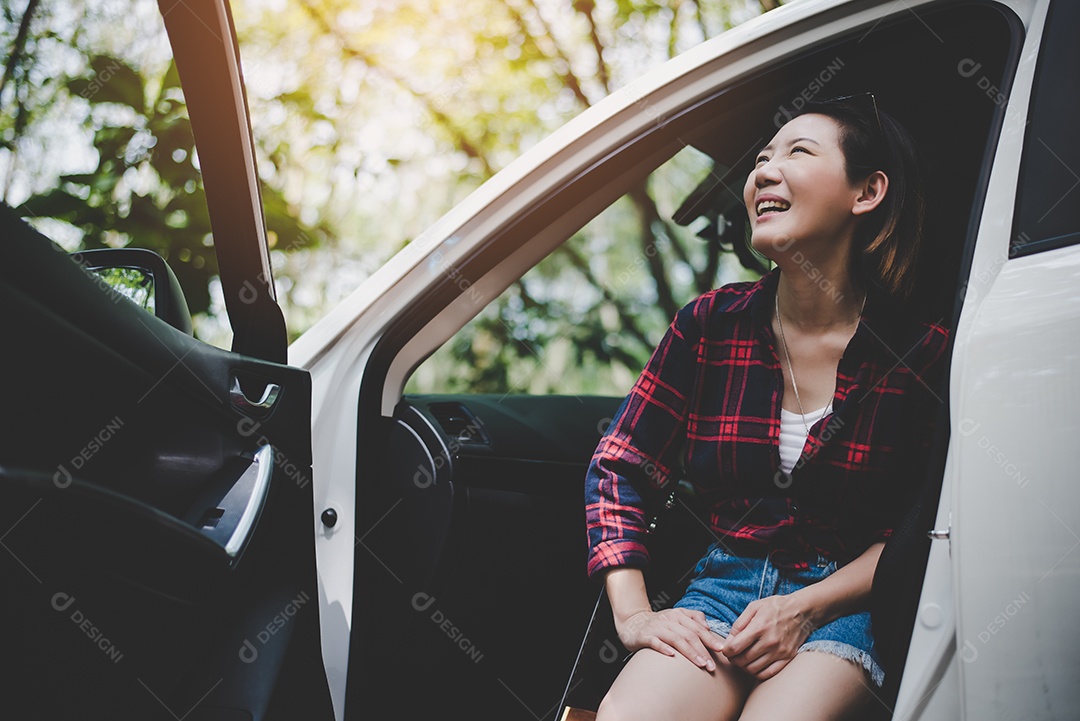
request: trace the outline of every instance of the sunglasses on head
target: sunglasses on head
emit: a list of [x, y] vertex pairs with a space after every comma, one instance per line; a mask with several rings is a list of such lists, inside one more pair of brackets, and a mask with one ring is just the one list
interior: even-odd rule
[[883, 127], [878, 110], [875, 95], [871, 92], [867, 92], [858, 94], [839, 96], [817, 101], [816, 102], [824, 104], [845, 102], [854, 105], [872, 109], [879, 132], [884, 135]]

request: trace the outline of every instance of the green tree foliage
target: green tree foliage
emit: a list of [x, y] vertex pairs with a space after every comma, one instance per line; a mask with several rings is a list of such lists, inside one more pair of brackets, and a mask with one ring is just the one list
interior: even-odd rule
[[[234, 9], [251, 107], [278, 292], [292, 333], [302, 332], [387, 259], [475, 188], [560, 125], [652, 66], [776, 4], [763, 0], [302, 0], [234, 0]], [[3, 200], [20, 208], [70, 249], [130, 245], [152, 248], [167, 258], [182, 282], [204, 338], [221, 341], [213, 319], [224, 311], [212, 294], [216, 264], [189, 125], [156, 4], [148, 0], [12, 1], [0, 22], [0, 46], [6, 59], [0, 94], [0, 166]], [[663, 198], [668, 183], [654, 178], [624, 198], [486, 310], [438, 355], [437, 386], [495, 390], [521, 388], [531, 366], [564, 356], [590, 388], [608, 365], [638, 368], [677, 306], [721, 281], [754, 273], [726, 261], [731, 240], [695, 235], [669, 221], [681, 197]], [[630, 290], [613, 292], [621, 277], [610, 268], [635, 267]], [[533, 392], [558, 391], [558, 383], [525, 384]], [[699, 157], [689, 162], [698, 178], [711, 169]]]
[[[759, 2], [734, 0], [642, 2], [638, 0], [596, 3], [591, 0], [375, 0], [361, 5], [345, 0], [246, 3], [239, 18], [254, 106], [256, 117], [256, 136], [296, 138], [290, 153], [275, 155], [273, 172], [302, 176], [315, 155], [317, 180], [304, 186], [322, 218], [339, 230], [333, 258], [349, 277], [357, 265], [375, 265], [420, 233], [453, 204], [560, 125], [648, 69], [764, 9]], [[669, 222], [682, 197], [661, 199], [667, 181], [654, 179], [631, 193], [490, 306], [421, 368], [410, 387], [415, 390], [574, 392], [584, 389], [612, 392], [640, 367], [676, 308], [720, 282], [755, 275], [761, 268], [752, 257], [734, 264], [721, 261], [733, 247], [731, 238], [701, 237]], [[338, 298], [344, 284], [332, 287], [336, 268], [299, 253], [286, 261], [322, 268], [319, 294], [296, 271], [290, 310], [294, 320], [310, 299], [318, 304]], [[634, 267], [632, 292], [612, 293], [608, 267]], [[698, 162], [695, 183], [712, 168]], [[305, 140], [323, 136], [324, 146]], [[606, 372], [615, 365], [628, 373]]]
[[[652, 173], [643, 184], [614, 203], [532, 269], [425, 362], [411, 378], [408, 390], [419, 392], [440, 391], [506, 393], [510, 392], [621, 395], [630, 386], [676, 311], [662, 305], [656, 280], [657, 258], [662, 259], [667, 292], [673, 303], [682, 304], [721, 282], [754, 278], [761, 269], [752, 255], [747, 268], [732, 250], [744, 240], [741, 226], [713, 213], [716, 203], [697, 203], [699, 188], [716, 186], [716, 170], [710, 155], [688, 145]], [[733, 201], [725, 213], [740, 217], [744, 211]], [[647, 195], [649, 214], [643, 217], [641, 195]], [[690, 213], [679, 213], [682, 207], [694, 207]], [[714, 216], [718, 225], [707, 224]]]
[[[206, 314], [211, 308], [210, 286], [218, 271], [192, 134], [175, 65], [160, 50], [169, 46], [154, 3], [136, 3], [135, 17], [150, 21], [129, 36], [112, 30], [132, 26], [124, 21], [133, 3], [90, 0], [77, 6], [33, 0], [18, 12], [6, 5], [4, 35], [8, 50], [0, 102], [4, 110], [0, 124], [8, 170], [2, 198], [17, 205], [23, 215], [40, 223], [45, 219], [64, 222], [70, 250], [126, 246], [151, 248], [167, 259], [178, 276], [193, 314]], [[264, 187], [268, 229], [275, 246], [284, 250], [312, 244], [327, 232], [324, 226], [301, 224], [277, 188]], [[66, 136], [65, 148], [55, 148], [58, 138]], [[44, 223], [46, 232], [57, 227]]]

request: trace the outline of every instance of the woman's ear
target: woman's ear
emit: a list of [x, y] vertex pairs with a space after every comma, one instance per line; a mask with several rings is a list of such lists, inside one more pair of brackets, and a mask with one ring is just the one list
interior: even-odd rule
[[870, 174], [859, 186], [859, 193], [856, 197], [852, 210], [853, 215], [860, 215], [868, 213], [877, 208], [884, 199], [887, 193], [889, 185], [889, 180], [885, 173], [879, 170]]

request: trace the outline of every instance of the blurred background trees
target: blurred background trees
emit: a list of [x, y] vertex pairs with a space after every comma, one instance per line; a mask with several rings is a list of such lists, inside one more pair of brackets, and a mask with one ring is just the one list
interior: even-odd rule
[[[780, 3], [774, 0], [233, 0], [259, 160], [276, 281], [292, 335], [300, 334], [421, 231], [515, 157], [575, 115], [662, 61]], [[133, 244], [165, 255], [184, 286], [199, 337], [227, 347], [229, 339], [190, 128], [156, 3], [149, 0], [4, 0], [0, 27], [0, 196], [68, 250]], [[612, 207], [500, 298], [421, 369], [414, 390], [623, 392], [677, 308], [701, 291], [760, 270], [729, 260], [730, 239], [704, 238], [672, 224], [662, 188], [672, 185], [687, 193], [709, 168], [707, 158], [683, 157]], [[566, 370], [575, 369], [579, 384], [566, 388]]]

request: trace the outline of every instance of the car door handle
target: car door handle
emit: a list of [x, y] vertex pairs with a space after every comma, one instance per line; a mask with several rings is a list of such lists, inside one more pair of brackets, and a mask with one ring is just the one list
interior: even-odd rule
[[932, 540], [950, 540], [951, 536], [951, 531], [952, 515], [950, 510], [948, 517], [948, 522], [945, 528], [935, 528], [927, 532], [927, 537]]
[[263, 417], [269, 413], [281, 395], [281, 386], [274, 383], [267, 383], [259, 400], [253, 401], [246, 395], [241, 387], [238, 377], [233, 376], [230, 392], [230, 400], [235, 409], [248, 416]]

